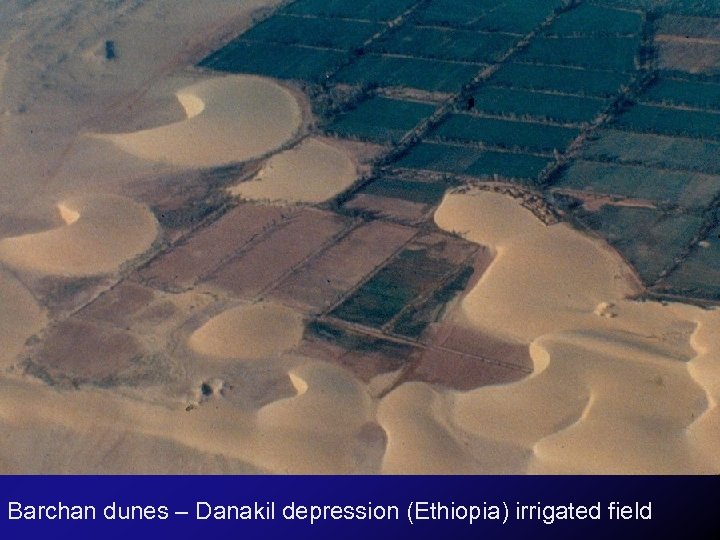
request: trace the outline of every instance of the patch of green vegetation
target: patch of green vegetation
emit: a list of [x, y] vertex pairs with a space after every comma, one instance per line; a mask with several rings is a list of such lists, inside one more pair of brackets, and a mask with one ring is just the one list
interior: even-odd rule
[[641, 13], [614, 9], [585, 2], [561, 14], [545, 33], [549, 35], [566, 36], [589, 35], [607, 36], [614, 35], [629, 35], [638, 34], [642, 28], [643, 21]]
[[405, 360], [413, 350], [411, 346], [384, 339], [351, 332], [329, 322], [314, 320], [307, 323], [305, 332], [307, 337], [314, 337], [337, 345], [348, 351], [369, 352], [380, 353], [397, 360], [396, 369], [402, 366]]
[[702, 244], [694, 246], [688, 257], [683, 262], [667, 279], [667, 283], [674, 292], [713, 299], [720, 299], [720, 225], [710, 230]]
[[476, 142], [488, 145], [511, 149], [515, 148], [539, 152], [550, 152], [566, 148], [580, 133], [580, 129], [562, 127], [536, 123], [480, 117], [466, 114], [453, 114], [432, 132], [431, 137], [443, 140], [466, 142]]
[[701, 138], [720, 139], [720, 113], [702, 112], [698, 111], [675, 109], [650, 105], [638, 104], [631, 108], [615, 119], [614, 125], [619, 127], [641, 132]]
[[376, 96], [368, 100], [363, 101], [354, 108], [338, 116], [335, 121], [327, 129], [332, 132], [345, 137], [356, 138], [382, 143], [395, 142], [399, 141], [405, 133], [411, 130], [422, 120], [430, 116], [437, 106], [421, 102], [398, 100]]
[[437, 143], [423, 142], [414, 146], [394, 163], [394, 166], [403, 168], [440, 171], [446, 171], [452, 173], [461, 174], [475, 161], [482, 155], [483, 151], [477, 148]]
[[327, 76], [333, 72], [346, 61], [347, 53], [337, 51], [282, 44], [253, 42], [238, 39], [229, 43], [200, 62], [200, 66], [220, 71], [236, 73], [253, 73], [283, 79], [294, 79], [317, 82], [326, 80]]
[[587, 189], [597, 193], [643, 199], [688, 208], [704, 208], [720, 191], [720, 177], [701, 174], [692, 172], [660, 170], [641, 166], [593, 162], [580, 160], [573, 163], [565, 172], [555, 185], [562, 188]]
[[297, 0], [285, 8], [283, 12], [300, 15], [315, 15], [331, 17], [374, 20], [378, 21], [393, 20], [418, 2], [418, 0], [368, 0], [361, 2], [354, 0]]
[[664, 212], [658, 209], [617, 206], [603, 206], [598, 212], [587, 212], [577, 207], [575, 212], [581, 221], [607, 239], [635, 268], [645, 283], [652, 284], [659, 278], [662, 272], [672, 266], [675, 260], [689, 244], [700, 228], [702, 221], [701, 217], [693, 214]]
[[345, 67], [338, 72], [335, 78], [337, 82], [356, 85], [371, 85], [383, 87], [408, 87], [433, 92], [456, 92], [482, 69], [481, 65], [434, 60], [373, 54], [364, 54], [351, 64]]
[[486, 151], [465, 170], [467, 174], [474, 176], [493, 178], [497, 176], [502, 178], [515, 180], [525, 183], [533, 183], [539, 179], [539, 175], [553, 159], [519, 153]]
[[360, 193], [385, 197], [401, 199], [430, 206], [439, 203], [450, 184], [444, 181], [430, 182], [413, 181], [409, 180], [389, 178], [380, 178], [370, 183], [361, 190]]
[[420, 337], [429, 324], [437, 321], [441, 318], [447, 304], [458, 294], [465, 290], [474, 272], [474, 267], [465, 265], [456, 276], [434, 292], [429, 299], [417, 308], [408, 310], [399, 317], [392, 329], [393, 333], [416, 339]]
[[489, 86], [484, 86], [474, 93], [475, 108], [489, 114], [521, 119], [527, 118], [565, 123], [583, 123], [588, 122], [595, 118], [608, 103], [604, 100], [597, 98], [561, 95]]
[[594, 71], [569, 67], [540, 65], [534, 64], [510, 63], [504, 65], [495, 73], [491, 79], [492, 84], [496, 86], [512, 87], [531, 90], [540, 90], [553, 91], [570, 94], [604, 97], [609, 97], [617, 93], [621, 86], [628, 83], [628, 76], [622, 73], [601, 71]]
[[381, 24], [362, 21], [350, 21], [342, 19], [333, 19], [276, 15], [258, 24], [242, 35], [244, 40], [286, 44], [293, 45], [305, 45], [343, 49], [349, 50], [362, 46], [365, 41], [385, 27]]
[[469, 31], [438, 28], [418, 27], [406, 24], [387, 34], [373, 44], [371, 48], [374, 52], [400, 54], [425, 58], [474, 62], [495, 62], [518, 41], [516, 37], [505, 34], [493, 33], [486, 34]]
[[498, 5], [497, 0], [435, 0], [431, 2], [425, 2], [413, 15], [413, 19], [420, 24], [451, 27], [458, 28], [474, 28], [479, 20]]
[[359, 288], [354, 293], [332, 312], [332, 315], [343, 320], [368, 326], [379, 328], [389, 322], [404, 309], [406, 305], [428, 290], [432, 290], [453, 267], [449, 261], [430, 257], [427, 249], [405, 249]]
[[641, 133], [637, 133], [607, 129], [598, 131], [598, 136], [587, 144], [583, 151], [583, 156], [589, 159], [632, 164], [643, 164], [654, 167], [689, 170], [711, 174], [720, 174], [720, 162], [717, 158], [720, 154], [720, 142], [697, 140]]
[[635, 64], [636, 54], [640, 45], [640, 37], [608, 37], [595, 36], [575, 38], [537, 38], [518, 56], [518, 60], [525, 62], [563, 65], [596, 69], [604, 69], [622, 72], [630, 72], [635, 70]]
[[664, 78], [660, 78], [653, 83], [644, 93], [641, 97], [642, 101], [667, 105], [678, 105], [720, 111], [720, 84]]
[[521, 34], [527, 34], [533, 30], [564, 4], [562, 0], [506, 0], [487, 13], [473, 24], [475, 29], [496, 32], [505, 32]]

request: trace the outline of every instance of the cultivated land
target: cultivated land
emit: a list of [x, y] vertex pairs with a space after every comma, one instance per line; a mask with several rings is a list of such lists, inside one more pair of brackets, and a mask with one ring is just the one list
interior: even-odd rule
[[718, 473], [720, 433], [719, 300], [720, 9], [700, 0], [535, 0], [211, 0], [207, 2], [140, 0], [100, 7], [73, 0], [44, 6], [11, 1], [0, 6], [0, 110], [7, 119], [0, 130], [0, 340], [0, 472], [353, 473]]

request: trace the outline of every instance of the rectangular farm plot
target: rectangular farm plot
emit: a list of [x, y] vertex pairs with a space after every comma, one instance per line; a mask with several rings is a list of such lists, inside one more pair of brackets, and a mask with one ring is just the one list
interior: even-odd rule
[[624, 197], [668, 203], [686, 208], [704, 208], [720, 191], [720, 176], [707, 175], [693, 172], [662, 170], [634, 165], [624, 165], [583, 161], [576, 161], [565, 172], [555, 186], [559, 188], [567, 188], [585, 190], [608, 195], [619, 195]]
[[642, 164], [653, 167], [689, 170], [711, 174], [720, 174], [720, 142], [673, 137], [608, 129], [598, 131], [598, 136], [585, 145], [582, 156], [589, 159], [632, 164]]
[[517, 180], [523, 183], [534, 183], [539, 179], [540, 173], [554, 160], [550, 158], [520, 153], [486, 151], [466, 169], [465, 174], [494, 180], [499, 179]]
[[687, 107], [720, 111], [720, 84], [695, 81], [687, 81], [675, 79], [661, 78], [653, 83], [642, 95], [640, 99], [645, 102], [673, 105], [687, 106]]
[[371, 221], [353, 230], [346, 236], [298, 269], [269, 294], [285, 302], [299, 304], [303, 307], [321, 311], [333, 305], [368, 275], [392, 256], [417, 233], [416, 229], [379, 221]]
[[139, 271], [140, 277], [151, 285], [171, 290], [181, 290], [191, 287], [195, 282], [215, 269], [218, 265], [259, 235], [283, 221], [290, 212], [278, 207], [247, 205], [240, 205], [227, 213], [214, 223], [191, 236], [188, 240], [152, 261], [149, 265]]
[[488, 86], [480, 88], [474, 95], [476, 109], [492, 115], [522, 119], [527, 118], [550, 121], [565, 124], [579, 124], [592, 121], [608, 104], [604, 99], [554, 94]]
[[511, 149], [516, 148], [539, 152], [550, 152], [566, 148], [580, 133], [580, 129], [543, 124], [483, 117], [466, 114], [453, 114], [432, 132], [430, 137], [438, 139], [465, 142], [477, 142], [486, 145]]
[[421, 142], [413, 147], [396, 161], [393, 166], [401, 168], [437, 171], [446, 171], [452, 173], [461, 174], [475, 161], [480, 158], [483, 153], [482, 149], [465, 146], [426, 142]]
[[472, 62], [494, 62], [500, 59], [505, 52], [513, 46], [518, 38], [506, 34], [492, 33], [483, 33], [445, 28], [415, 26], [407, 24], [389, 32], [372, 44], [371, 49], [375, 52], [400, 54], [425, 58]]
[[276, 15], [258, 24], [242, 35], [244, 40], [280, 43], [293, 45], [297, 44], [349, 50], [364, 45], [362, 44], [386, 26], [382, 24], [364, 21], [350, 21], [342, 19], [333, 19], [310, 17], [300, 17]]
[[629, 77], [624, 73], [601, 71], [594, 71], [582, 68], [518, 63], [506, 63], [491, 78], [492, 84], [496, 86], [511, 87], [530, 90], [541, 90], [572, 94], [602, 97], [610, 97], [617, 93], [623, 84], [627, 84]]
[[482, 65], [398, 56], [371, 54], [365, 54], [354, 62], [340, 70], [335, 77], [337, 82], [356, 85], [376, 85], [382, 87], [402, 87], [413, 88], [430, 92], [451, 93], [457, 92], [462, 86], [472, 80], [476, 74], [481, 71]]
[[671, 273], [667, 280], [667, 284], [673, 292], [714, 299], [720, 298], [720, 227], [715, 227], [709, 232], [704, 241], [694, 246], [689, 255], [676, 270]]
[[432, 104], [412, 101], [398, 100], [376, 96], [368, 100], [362, 102], [356, 107], [338, 116], [327, 130], [344, 137], [353, 138], [382, 143], [396, 142], [423, 120], [431, 116], [437, 107]]
[[635, 70], [635, 59], [641, 41], [636, 37], [578, 37], [566, 38], [544, 37], [533, 40], [528, 47], [518, 56], [518, 60], [524, 62], [573, 66], [594, 69], [603, 69], [624, 72], [629, 72]]
[[505, 0], [489, 11], [472, 26], [477, 29], [495, 32], [504, 32], [522, 34], [526, 34], [534, 30], [540, 24], [553, 14], [554, 10], [564, 5], [562, 0]]
[[348, 221], [335, 214], [311, 209], [305, 209], [281, 226], [270, 232], [258, 242], [222, 266], [206, 281], [213, 285], [221, 288], [240, 298], [252, 298], [280, 280], [294, 268], [319, 251], [349, 226]]
[[304, 16], [310, 15], [354, 19], [364, 19], [376, 21], [393, 20], [418, 3], [418, 0], [368, 0], [361, 2], [354, 0], [297, 0], [284, 9], [284, 13], [290, 13]]
[[412, 15], [415, 21], [420, 24], [443, 26], [457, 28], [473, 28], [481, 18], [498, 6], [498, 2], [494, 0], [436, 0], [422, 4]]
[[676, 257], [686, 248], [701, 226], [702, 218], [694, 214], [668, 213], [656, 209], [618, 206], [603, 206], [598, 212], [584, 213], [581, 218], [584, 223], [604, 237], [634, 266], [645, 283], [652, 284], [660, 277], [661, 273], [672, 265]]
[[332, 316], [350, 322], [372, 327], [379, 328], [391, 322], [411, 304], [428, 295], [443, 285], [446, 279], [451, 277], [458, 264], [466, 260], [477, 251], [478, 246], [447, 235], [431, 234], [414, 241], [374, 275], [339, 306], [331, 312]]
[[615, 9], [587, 3], [583, 3], [576, 7], [561, 14], [545, 33], [549, 35], [568, 36], [585, 35], [636, 35], [642, 30], [643, 18], [639, 12]]
[[250, 73], [283, 79], [292, 79], [312, 81], [324, 81], [328, 75], [337, 70], [347, 59], [347, 53], [341, 51], [275, 43], [265, 43], [249, 41], [239, 39], [229, 43], [200, 62], [199, 66], [219, 71], [235, 73]]
[[704, 112], [639, 104], [632, 107], [614, 120], [614, 125], [623, 128], [630, 129], [634, 131], [699, 138], [720, 139], [720, 113]]

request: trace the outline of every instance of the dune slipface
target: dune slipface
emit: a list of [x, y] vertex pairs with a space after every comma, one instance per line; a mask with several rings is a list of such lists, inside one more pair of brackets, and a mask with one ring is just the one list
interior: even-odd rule
[[301, 314], [278, 304], [260, 303], [251, 305], [243, 305], [223, 312], [211, 319], [192, 334], [188, 342], [191, 349], [201, 354], [223, 358], [252, 359], [276, 355], [291, 349], [299, 343], [304, 328]]
[[11, 266], [43, 274], [74, 276], [96, 275], [115, 272], [122, 263], [145, 252], [152, 244], [158, 233], [157, 223], [154, 216], [145, 206], [127, 198], [110, 195], [100, 195], [68, 199], [58, 204], [59, 213], [65, 223], [56, 229], [13, 237], [0, 240], [0, 260]]
[[246, 199], [294, 202], [322, 202], [342, 191], [352, 184], [357, 176], [357, 170], [354, 162], [344, 151], [315, 138], [309, 138], [301, 142], [298, 146], [270, 158], [266, 164], [253, 180], [240, 183], [229, 190], [232, 194]]
[[[380, 419], [390, 438], [383, 466], [386, 472], [412, 472], [424, 457], [402, 455], [410, 450], [424, 454], [429, 463], [445, 459], [444, 466], [436, 465], [438, 471], [589, 473], [647, 473], [718, 472], [720, 464], [710, 449], [720, 446], [716, 401], [720, 384], [720, 366], [707, 360], [711, 353], [717, 355], [718, 313], [685, 305], [633, 302], [625, 298], [637, 289], [627, 267], [600, 242], [588, 238], [564, 224], [545, 227], [515, 200], [488, 191], [447, 195], [434, 219], [445, 230], [464, 231], [468, 239], [494, 247], [496, 259], [461, 303], [456, 318], [483, 331], [528, 344], [536, 372], [522, 382], [461, 392], [399, 387], [381, 402]], [[416, 411], [401, 423], [389, 408]], [[432, 438], [452, 438], [456, 444], [432, 442]]]
[[186, 112], [187, 119], [159, 127], [124, 134], [99, 134], [94, 136], [110, 141], [126, 152], [147, 160], [167, 163], [183, 167], [210, 167], [259, 157], [279, 147], [293, 136], [301, 126], [302, 116], [299, 104], [289, 91], [270, 80], [254, 76], [227, 76], [196, 83], [177, 92], [176, 96]]
[[27, 338], [42, 328], [45, 321], [45, 316], [30, 293], [24, 288], [20, 282], [0, 269], [0, 344], [0, 366], [4, 366], [12, 362], [23, 346]]

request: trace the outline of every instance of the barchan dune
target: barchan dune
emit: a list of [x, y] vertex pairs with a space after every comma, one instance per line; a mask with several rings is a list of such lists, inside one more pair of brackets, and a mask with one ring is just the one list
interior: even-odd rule
[[211, 319], [193, 333], [188, 340], [189, 347], [199, 354], [222, 358], [249, 359], [261, 358], [280, 354], [296, 346], [301, 339], [304, 327], [301, 315], [295, 311], [277, 304], [267, 303], [249, 304], [224, 311]]
[[[667, 305], [625, 299], [637, 289], [627, 266], [600, 242], [586, 237], [565, 224], [546, 227], [516, 201], [493, 192], [447, 195], [436, 214], [436, 223], [445, 230], [463, 231], [468, 239], [494, 247], [497, 254], [493, 263], [461, 303], [454, 317], [483, 331], [528, 344], [535, 366], [535, 374], [518, 383], [482, 388], [464, 393], [421, 388], [417, 383], [402, 386], [387, 396], [380, 407], [380, 422], [388, 430], [389, 443], [383, 467], [386, 472], [407, 472], [408, 463], [437, 462], [436, 471], [591, 473], [642, 473], [719, 472], [719, 463], [712, 450], [720, 445], [716, 402], [720, 384], [720, 366], [709, 361], [710, 351], [716, 355], [720, 322], [716, 313], [681, 304]], [[401, 421], [391, 411], [399, 408], [417, 412]], [[455, 440], [440, 447], [436, 441], [443, 437]]]
[[130, 133], [114, 134], [96, 134], [92, 136], [110, 141], [126, 152], [150, 161], [163, 162], [182, 167], [211, 167], [256, 158], [280, 147], [298, 131], [302, 121], [302, 112], [296, 99], [288, 90], [268, 79], [254, 76], [227, 76], [203, 81], [180, 90], [175, 94], [185, 110], [187, 119], [163, 126]]
[[158, 233], [157, 221], [147, 207], [128, 198], [111, 195], [98, 195], [63, 200], [57, 207], [64, 224], [54, 229], [0, 240], [0, 261], [13, 267], [42, 274], [73, 276], [97, 275], [115, 272], [123, 262], [141, 254], [150, 248]]
[[355, 163], [346, 152], [316, 138], [309, 138], [304, 140], [296, 147], [271, 157], [262, 169], [252, 180], [240, 183], [230, 189], [231, 194], [246, 199], [291, 202], [323, 202], [350, 186], [357, 179], [357, 169]]

